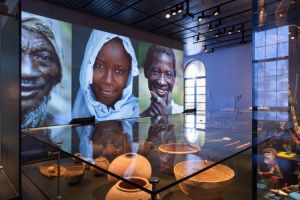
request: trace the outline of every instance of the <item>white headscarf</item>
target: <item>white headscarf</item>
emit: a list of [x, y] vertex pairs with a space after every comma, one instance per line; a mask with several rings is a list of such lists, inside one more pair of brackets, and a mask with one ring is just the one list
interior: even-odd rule
[[[138, 98], [132, 95], [133, 80], [133, 76], [137, 76], [139, 73], [137, 66], [137, 62], [134, 50], [130, 41], [129, 38], [110, 33], [97, 30], [93, 30], [88, 41], [85, 52], [83, 62], [81, 66], [80, 77], [80, 88], [74, 103], [73, 116], [74, 118], [78, 118], [91, 116], [95, 116], [96, 120], [99, 121], [113, 119], [129, 118], [134, 117], [138, 117]], [[123, 89], [123, 93], [121, 99], [114, 104], [114, 108], [106, 106], [106, 105], [96, 100], [93, 92], [91, 88], [91, 84], [93, 83], [93, 69], [94, 63], [99, 52], [104, 44], [116, 37], [120, 38], [122, 40], [124, 47], [127, 52], [131, 57], [131, 68], [125, 88]]]

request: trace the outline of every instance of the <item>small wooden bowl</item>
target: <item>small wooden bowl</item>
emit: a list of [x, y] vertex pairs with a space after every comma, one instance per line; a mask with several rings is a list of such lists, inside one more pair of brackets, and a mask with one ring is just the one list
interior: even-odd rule
[[160, 153], [160, 164], [161, 170], [163, 173], [172, 174], [173, 176], [173, 168], [177, 161], [174, 161], [179, 159], [177, 158], [176, 160], [177, 155], [180, 155], [181, 161], [183, 160], [190, 159], [188, 158], [192, 155], [191, 154], [197, 153], [201, 150], [199, 146], [194, 144], [180, 143], [171, 143], [167, 144], [163, 144], [158, 147], [158, 149]]
[[[196, 175], [185, 181], [180, 183], [179, 186], [183, 193], [184, 193], [193, 199], [199, 199], [201, 196], [201, 199], [218, 199], [222, 197], [223, 193], [227, 190], [235, 175], [234, 171], [230, 168], [223, 165], [219, 164], [212, 167]], [[188, 161], [181, 162], [175, 165], [174, 169], [174, 173], [177, 180], [179, 180], [184, 177], [213, 164], [213, 162], [200, 160], [190, 160]]]
[[64, 175], [65, 180], [70, 184], [74, 184], [78, 183], [82, 180], [85, 173], [85, 168], [81, 165], [77, 165], [79, 166], [71, 166], [66, 168]]
[[196, 153], [200, 151], [200, 147], [199, 146], [194, 144], [180, 143], [170, 143], [168, 144], [163, 144], [158, 147], [158, 148], [161, 153], [174, 154], [185, 154]]
[[[48, 178], [53, 178], [58, 176], [58, 168], [57, 164], [50, 164], [48, 165], [47, 165], [43, 166], [45, 165], [38, 166], [38, 168], [41, 174]], [[64, 176], [64, 175], [66, 168], [62, 166], [60, 166], [60, 176]]]

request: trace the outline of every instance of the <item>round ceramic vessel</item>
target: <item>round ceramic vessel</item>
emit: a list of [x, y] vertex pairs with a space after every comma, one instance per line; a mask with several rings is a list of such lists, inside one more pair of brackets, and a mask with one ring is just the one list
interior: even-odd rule
[[[107, 194], [105, 200], [119, 200], [123, 199], [130, 200], [146, 200], [151, 199], [151, 195], [136, 187], [121, 180], [114, 185], [112, 187]], [[141, 177], [137, 177], [133, 176], [135, 177], [128, 177], [126, 178], [131, 180], [130, 181], [134, 182], [139, 185], [147, 189], [151, 190], [152, 187], [147, 179]]]
[[[114, 159], [109, 166], [108, 171], [109, 171], [119, 176], [126, 177], [130, 177], [134, 176], [146, 178], [146, 179], [150, 178], [152, 171], [151, 166], [148, 160], [144, 157], [138, 154], [134, 153], [126, 153]], [[110, 183], [116, 183], [118, 180], [112, 176], [108, 175], [108, 179]]]
[[[101, 156], [101, 157], [94, 159], [94, 161], [95, 165], [103, 169], [107, 170], [109, 166], [109, 162], [107, 158]], [[94, 167], [90, 167], [90, 171], [96, 175], [101, 175], [106, 174], [103, 171], [99, 170]]]

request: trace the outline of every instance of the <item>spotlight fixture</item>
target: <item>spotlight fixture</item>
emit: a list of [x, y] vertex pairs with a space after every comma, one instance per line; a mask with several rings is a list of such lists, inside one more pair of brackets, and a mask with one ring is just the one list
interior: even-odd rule
[[176, 8], [172, 8], [171, 10], [172, 16], [175, 16], [177, 13]]
[[165, 18], [169, 19], [171, 17], [171, 13], [168, 11], [166, 11]]
[[242, 32], [244, 29], [244, 24], [241, 24], [239, 28], [237, 30], [238, 33]]
[[208, 52], [209, 54], [213, 54], [214, 52], [214, 48], [213, 48], [209, 51]]
[[199, 17], [198, 15], [198, 21], [202, 21], [204, 18], [204, 13], [203, 11]]
[[213, 31], [212, 25], [213, 24], [209, 23], [208, 27], [210, 28], [208, 28], [210, 32]]
[[194, 14], [192, 13], [190, 13], [189, 8], [189, 0], [187, 0], [186, 3], [186, 11], [184, 15], [183, 13], [183, 18], [188, 17], [192, 18], [193, 20], [194, 18]]
[[220, 7], [218, 5], [217, 9], [213, 12], [214, 17], [215, 16], [219, 15], [220, 11]]
[[204, 45], [204, 52], [207, 53], [208, 51], [208, 49], [206, 45]]
[[177, 13], [182, 13], [183, 9], [183, 3], [180, 4], [176, 6], [178, 7], [176, 7]]
[[228, 35], [231, 35], [235, 30], [234, 24], [231, 29], [228, 30]]
[[289, 32], [290, 38], [292, 40], [294, 40], [298, 34], [297, 33], [297, 28], [298, 27], [294, 28], [290, 31], [292, 32]]
[[196, 40], [197, 42], [200, 41], [200, 32], [197, 36]]
[[222, 34], [220, 28], [216, 34], [215, 32], [215, 37], [217, 38]]

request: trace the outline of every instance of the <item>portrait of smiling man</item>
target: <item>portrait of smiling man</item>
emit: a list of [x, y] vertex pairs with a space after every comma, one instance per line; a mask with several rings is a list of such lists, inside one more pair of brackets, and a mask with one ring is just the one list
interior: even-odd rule
[[[21, 116], [21, 128], [28, 128], [49, 125], [63, 124], [58, 117], [48, 111], [48, 105], [51, 98], [51, 93], [57, 84], [61, 83], [63, 75], [62, 71], [63, 55], [60, 26], [57, 20], [53, 20], [48, 18], [35, 15], [28, 13], [22, 12], [21, 46]], [[61, 105], [60, 101], [55, 104]]]
[[150, 100], [150, 106], [139, 115], [142, 116], [159, 116], [183, 112], [183, 106], [177, 105], [172, 99], [172, 94], [175, 82], [176, 76], [176, 60], [175, 55], [173, 49], [159, 45], [151, 44], [148, 49], [145, 60], [143, 65], [145, 78], [148, 80], [148, 87], [151, 95]]

